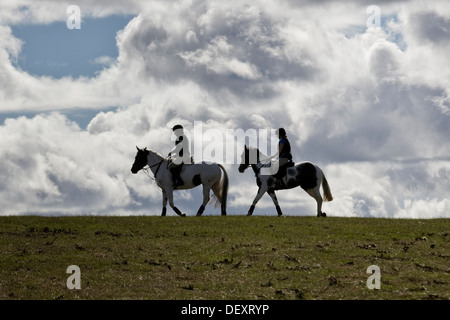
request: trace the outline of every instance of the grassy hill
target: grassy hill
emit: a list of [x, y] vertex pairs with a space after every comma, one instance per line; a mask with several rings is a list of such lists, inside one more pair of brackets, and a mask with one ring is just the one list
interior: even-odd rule
[[[415, 220], [352, 218], [340, 218], [243, 216], [165, 217], [53, 217], [22, 216], [0, 218], [0, 299], [284, 299], [450, 299], [450, 219]], [[366, 284], [369, 275], [366, 271], [370, 265], [379, 266], [381, 273], [381, 289], [369, 290]], [[66, 283], [70, 274], [65, 272], [70, 265], [78, 265], [81, 272], [81, 289], [68, 289]]]

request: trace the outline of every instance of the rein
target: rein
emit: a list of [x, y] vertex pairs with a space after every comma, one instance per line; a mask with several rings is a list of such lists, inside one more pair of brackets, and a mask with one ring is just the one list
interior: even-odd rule
[[256, 164], [252, 164], [250, 165], [252, 168], [254, 172], [256, 178], [260, 174], [261, 168], [265, 167], [266, 165], [270, 163], [272, 157], [267, 157], [266, 162], [262, 162], [260, 159], [259, 149], [258, 151], [257, 149], [257, 162]]
[[253, 164], [251, 165], [255, 175], [255, 177], [259, 177], [258, 176], [260, 173], [262, 167], [264, 167], [264, 165], [263, 165], [260, 163], [258, 163], [262, 165], [258, 166], [258, 164]]
[[[159, 162], [150, 166], [149, 164], [147, 169], [145, 167], [142, 169], [144, 172], [150, 179], [155, 180], [158, 172], [162, 164], [167, 158], [164, 158]], [[158, 166], [154, 174], [154, 175], [153, 179], [148, 172], [148, 170], [156, 166], [157, 166]]]

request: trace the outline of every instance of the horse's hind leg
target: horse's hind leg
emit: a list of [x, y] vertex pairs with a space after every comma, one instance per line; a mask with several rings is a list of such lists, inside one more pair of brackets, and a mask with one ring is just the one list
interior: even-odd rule
[[201, 216], [203, 213], [205, 209], [205, 207], [210, 199], [210, 187], [204, 186], [203, 187], [203, 202], [199, 209], [198, 208], [197, 216]]
[[317, 204], [317, 217], [326, 217], [326, 214], [321, 211], [322, 207], [323, 200], [321, 195], [320, 192], [320, 185], [319, 185], [314, 188], [306, 190], [308, 194], [316, 200]]

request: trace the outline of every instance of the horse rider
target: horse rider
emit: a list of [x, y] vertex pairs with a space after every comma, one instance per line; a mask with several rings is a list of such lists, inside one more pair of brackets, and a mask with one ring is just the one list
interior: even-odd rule
[[174, 148], [170, 151], [168, 155], [173, 160], [169, 163], [168, 168], [172, 175], [172, 179], [174, 187], [180, 186], [184, 185], [184, 181], [182, 180], [180, 175], [183, 164], [191, 164], [191, 156], [189, 150], [189, 142], [184, 132], [184, 128], [178, 124], [171, 128], [176, 137], [175, 144]]
[[278, 136], [279, 140], [278, 147], [278, 153], [271, 157], [272, 158], [278, 156], [278, 170], [275, 174], [271, 175], [277, 180], [277, 184], [280, 179], [284, 177], [288, 165], [292, 164], [292, 159], [291, 146], [284, 128], [279, 128], [276, 132]]

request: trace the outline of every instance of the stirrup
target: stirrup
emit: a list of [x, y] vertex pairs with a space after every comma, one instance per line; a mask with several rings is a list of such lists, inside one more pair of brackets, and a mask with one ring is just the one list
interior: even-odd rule
[[183, 180], [179, 179], [175, 180], [177, 181], [173, 181], [173, 184], [174, 188], [181, 186], [183, 186], [185, 184]]

